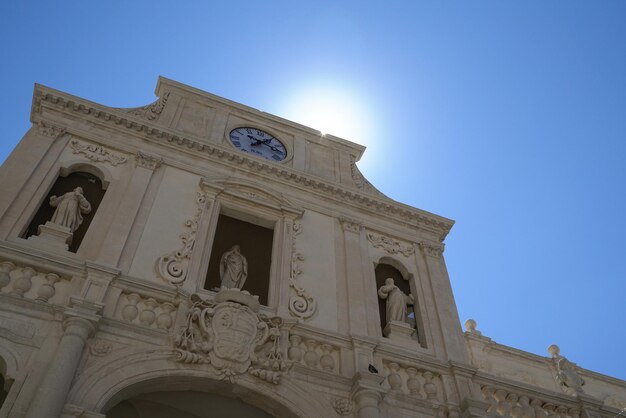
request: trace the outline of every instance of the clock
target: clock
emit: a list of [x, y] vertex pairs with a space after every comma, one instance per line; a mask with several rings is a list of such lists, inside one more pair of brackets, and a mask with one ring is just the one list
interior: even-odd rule
[[287, 151], [283, 143], [270, 134], [259, 129], [248, 127], [240, 127], [232, 130], [229, 135], [229, 139], [234, 146], [240, 150], [247, 153], [270, 160], [277, 161], [283, 161], [287, 156]]

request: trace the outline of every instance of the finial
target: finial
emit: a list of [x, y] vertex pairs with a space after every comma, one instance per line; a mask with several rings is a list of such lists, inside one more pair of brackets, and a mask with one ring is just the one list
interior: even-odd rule
[[476, 329], [477, 325], [476, 321], [472, 319], [468, 319], [465, 323], [464, 325], [467, 332], [470, 333], [478, 335], [483, 335], [480, 331]]
[[547, 350], [548, 350], [549, 354], [554, 358], [560, 355], [560, 348], [555, 344], [553, 344], [549, 346]]

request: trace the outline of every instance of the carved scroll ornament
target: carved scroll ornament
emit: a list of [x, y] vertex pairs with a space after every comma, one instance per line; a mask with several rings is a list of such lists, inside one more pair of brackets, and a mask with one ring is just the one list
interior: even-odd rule
[[297, 284], [297, 279], [302, 273], [301, 263], [304, 259], [304, 256], [296, 250], [296, 238], [302, 231], [302, 224], [296, 221], [293, 225], [292, 243], [291, 274], [289, 280], [289, 285], [292, 291], [289, 301], [289, 310], [292, 315], [301, 319], [306, 319], [311, 317], [315, 312], [317, 307], [315, 299], [303, 288]]
[[192, 304], [188, 313], [185, 325], [175, 340], [175, 360], [179, 362], [207, 364], [218, 379], [227, 379], [233, 382], [239, 374], [248, 373], [270, 383], [277, 384], [283, 371], [287, 370], [289, 364], [286, 360], [280, 344], [280, 328], [283, 322], [279, 317], [269, 318], [259, 313], [258, 297], [237, 289], [223, 289], [215, 297], [213, 301], [202, 300], [198, 295], [191, 295]]
[[369, 232], [367, 235], [368, 242], [369, 240], [375, 248], [381, 248], [390, 254], [395, 254], [400, 253], [405, 256], [409, 256], [414, 253], [414, 248], [409, 245], [403, 245], [396, 240], [389, 237], [375, 234]]
[[191, 256], [195, 243], [198, 226], [206, 201], [206, 194], [198, 192], [196, 196], [196, 200], [197, 208], [194, 217], [185, 221], [185, 226], [189, 228], [189, 232], [185, 232], [180, 235], [182, 245], [180, 249], [166, 255], [161, 256], [157, 261], [157, 272], [164, 280], [174, 285], [180, 285], [185, 281], [187, 274]]
[[88, 159], [95, 162], [108, 162], [113, 166], [127, 162], [127, 157], [121, 154], [111, 151], [100, 145], [87, 143], [83, 143], [75, 139], [72, 139], [69, 144], [74, 154], [83, 154]]

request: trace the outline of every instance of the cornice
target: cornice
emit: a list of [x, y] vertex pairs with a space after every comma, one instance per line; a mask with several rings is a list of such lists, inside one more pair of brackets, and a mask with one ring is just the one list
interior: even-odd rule
[[358, 188], [350, 190], [336, 184], [332, 184], [320, 179], [303, 175], [290, 168], [278, 165], [224, 149], [217, 145], [202, 143], [165, 128], [156, 126], [141, 118], [130, 113], [96, 104], [46, 87], [37, 85], [35, 89], [30, 120], [37, 123], [44, 104], [62, 112], [77, 114], [82, 118], [88, 117], [103, 124], [130, 131], [132, 135], [158, 143], [178, 147], [199, 157], [212, 157], [233, 164], [256, 170], [283, 180], [315, 190], [342, 202], [364, 207], [379, 215], [384, 214], [391, 218], [399, 218], [413, 225], [435, 232], [442, 241], [455, 223], [453, 221], [388, 199], [362, 193]]

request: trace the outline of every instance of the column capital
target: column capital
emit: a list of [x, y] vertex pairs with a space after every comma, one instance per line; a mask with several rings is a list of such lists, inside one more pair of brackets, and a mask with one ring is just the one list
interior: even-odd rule
[[150, 170], [154, 170], [160, 166], [163, 162], [162, 158], [145, 153], [139, 150], [135, 156], [135, 162], [137, 167], [142, 167]]
[[422, 241], [417, 244], [424, 254], [433, 257], [440, 257], [443, 253], [446, 246], [442, 243], [434, 243]]
[[356, 233], [359, 233], [363, 228], [363, 224], [361, 221], [346, 217], [342, 215], [339, 219], [339, 221], [344, 231], [348, 231]]
[[70, 297], [70, 307], [64, 312], [63, 327], [66, 332], [71, 332], [71, 329], [76, 326], [86, 331], [85, 339], [94, 334], [98, 323], [101, 318], [101, 313], [104, 306], [102, 303], [87, 301], [83, 299], [75, 297]]

